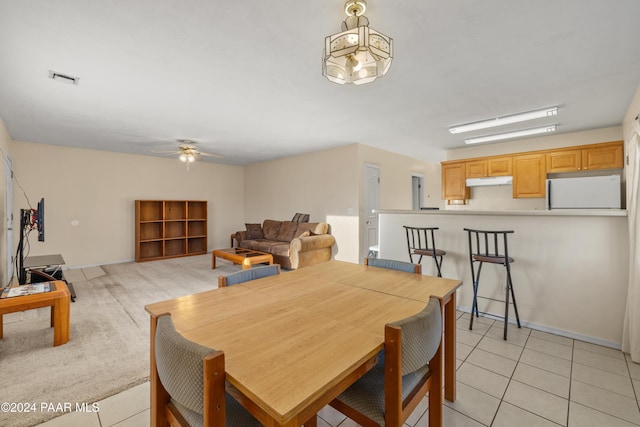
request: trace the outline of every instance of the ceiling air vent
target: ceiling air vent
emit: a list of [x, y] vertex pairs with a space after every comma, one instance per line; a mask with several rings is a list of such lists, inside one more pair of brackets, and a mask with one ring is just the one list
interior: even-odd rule
[[69, 84], [77, 85], [79, 81], [79, 77], [76, 77], [49, 70], [49, 78], [58, 81]]

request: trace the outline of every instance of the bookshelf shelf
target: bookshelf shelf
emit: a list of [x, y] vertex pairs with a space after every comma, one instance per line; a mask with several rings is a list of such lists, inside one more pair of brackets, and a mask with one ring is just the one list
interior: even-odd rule
[[207, 201], [153, 200], [135, 200], [135, 258], [136, 262], [203, 254], [207, 253]]

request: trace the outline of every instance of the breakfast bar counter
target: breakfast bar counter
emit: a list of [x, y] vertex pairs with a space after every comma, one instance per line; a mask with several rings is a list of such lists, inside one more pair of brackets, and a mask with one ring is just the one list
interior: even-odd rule
[[[461, 310], [470, 311], [473, 294], [466, 228], [493, 230], [515, 230], [509, 239], [509, 253], [516, 260], [511, 269], [514, 289], [523, 325], [615, 348], [620, 348], [628, 282], [628, 226], [626, 210], [583, 210], [478, 211], [468, 210], [379, 210], [379, 257], [409, 261], [406, 237], [403, 225], [418, 227], [440, 227], [436, 232], [436, 247], [446, 251], [442, 267], [442, 276], [464, 280], [458, 293], [458, 305]], [[504, 267], [487, 265], [482, 271], [483, 295], [504, 301]], [[504, 312], [504, 303], [482, 300], [480, 310], [499, 315]], [[425, 257], [422, 261], [423, 274], [436, 275], [435, 266], [432, 259]]]

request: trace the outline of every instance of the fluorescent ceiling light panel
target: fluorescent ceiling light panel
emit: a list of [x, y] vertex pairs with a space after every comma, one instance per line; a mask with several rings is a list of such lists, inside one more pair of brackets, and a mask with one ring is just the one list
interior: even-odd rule
[[557, 114], [558, 107], [551, 107], [548, 108], [511, 115], [481, 121], [452, 127], [448, 130], [453, 134], [461, 133], [509, 124], [552, 116]]
[[540, 134], [551, 132], [555, 132], [556, 128], [556, 125], [552, 125], [539, 128], [530, 129], [499, 134], [470, 138], [463, 141], [467, 144], [472, 144], [479, 143], [509, 139]]

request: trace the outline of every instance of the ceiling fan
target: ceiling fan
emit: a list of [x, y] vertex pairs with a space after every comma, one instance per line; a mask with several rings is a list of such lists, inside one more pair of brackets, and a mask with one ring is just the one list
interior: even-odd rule
[[192, 140], [184, 139], [178, 139], [177, 141], [179, 145], [178, 150], [172, 151], [153, 151], [156, 153], [168, 155], [178, 155], [178, 159], [183, 162], [185, 162], [187, 166], [187, 170], [189, 170], [189, 165], [197, 160], [202, 156], [212, 157], [217, 158], [223, 158], [223, 156], [218, 154], [208, 153], [200, 151], [196, 148], [197, 142]]

